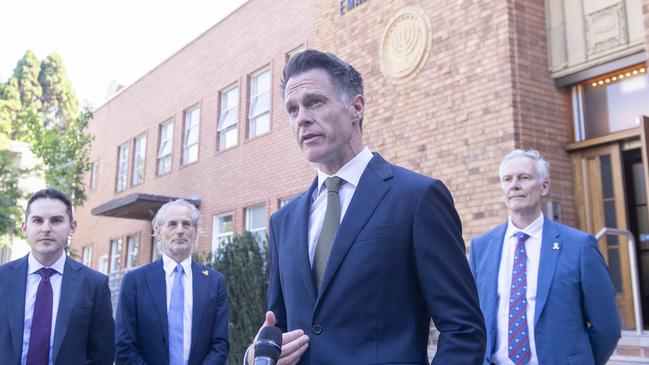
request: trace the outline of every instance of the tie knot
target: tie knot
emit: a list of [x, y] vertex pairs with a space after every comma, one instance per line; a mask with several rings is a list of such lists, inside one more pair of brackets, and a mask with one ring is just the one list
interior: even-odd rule
[[526, 241], [530, 236], [524, 232], [523, 231], [519, 231], [515, 233], [515, 235], [517, 239], [517, 243], [520, 244], [525, 243]]
[[326, 187], [328, 192], [338, 192], [341, 185], [344, 180], [343, 181], [340, 177], [334, 176], [327, 178], [324, 183]]
[[49, 279], [54, 272], [54, 269], [50, 268], [46, 268], [44, 267], [39, 270], [38, 271], [40, 275], [43, 280], [49, 280]]
[[181, 264], [177, 264], [177, 265], [174, 270], [175, 273], [183, 274], [184, 272], [183, 266]]

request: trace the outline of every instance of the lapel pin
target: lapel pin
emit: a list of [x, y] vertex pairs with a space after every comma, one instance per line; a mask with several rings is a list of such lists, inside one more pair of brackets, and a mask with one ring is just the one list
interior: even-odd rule
[[202, 273], [204, 276], [208, 276], [208, 270], [203, 270]]
[[559, 250], [560, 246], [559, 248], [559, 244], [558, 242], [554, 242], [553, 245], [552, 249], [555, 250]]

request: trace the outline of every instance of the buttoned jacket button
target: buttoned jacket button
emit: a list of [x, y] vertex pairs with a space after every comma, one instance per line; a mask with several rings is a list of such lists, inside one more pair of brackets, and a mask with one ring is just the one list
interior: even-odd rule
[[322, 327], [320, 325], [316, 324], [314, 325], [313, 325], [311, 329], [312, 329], [313, 334], [318, 335], [322, 332]]

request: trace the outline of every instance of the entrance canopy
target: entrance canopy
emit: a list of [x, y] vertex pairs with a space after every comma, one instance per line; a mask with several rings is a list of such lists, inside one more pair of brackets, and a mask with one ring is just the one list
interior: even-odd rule
[[[121, 198], [115, 199], [100, 205], [91, 210], [91, 214], [97, 216], [101, 216], [123, 218], [143, 220], [151, 221], [161, 206], [166, 203], [180, 198], [176, 197], [138, 193], [134, 193]], [[191, 199], [183, 198], [198, 208], [200, 205], [200, 199]]]

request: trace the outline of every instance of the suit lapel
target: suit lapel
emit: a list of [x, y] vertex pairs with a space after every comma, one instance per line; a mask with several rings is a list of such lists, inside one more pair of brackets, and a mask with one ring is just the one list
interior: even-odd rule
[[168, 322], [167, 315], [166, 292], [166, 288], [165, 273], [163, 268], [162, 259], [160, 259], [149, 265], [145, 274], [147, 285], [154, 304], [155, 311], [158, 314], [159, 322], [165, 341], [168, 341]]
[[311, 203], [311, 199], [313, 192], [317, 187], [317, 176], [308, 191], [300, 197], [295, 209], [290, 227], [295, 230], [295, 234], [289, 234], [288, 237], [292, 237], [292, 250], [295, 256], [295, 261], [308, 293], [313, 303], [315, 302], [317, 293], [316, 294], [314, 279], [310, 263], [308, 247], [308, 236], [309, 214]]
[[485, 308], [485, 318], [489, 321], [486, 325], [488, 330], [492, 336], [491, 338], [495, 338], [497, 325], [498, 291], [498, 276], [503, 246], [504, 238], [508, 224], [506, 223], [496, 228], [490, 238], [484, 253], [483, 265], [484, 269], [481, 273], [481, 277], [479, 281], [481, 285], [480, 291], [483, 293], [483, 304]]
[[364, 171], [343, 219], [337, 233], [322, 281], [318, 298], [319, 301], [342, 262], [346, 254], [354, 242], [357, 236], [390, 188], [391, 187], [384, 181], [392, 177], [391, 166], [376, 153]]
[[193, 293], [192, 316], [192, 333], [190, 351], [194, 348], [195, 343], [198, 337], [199, 330], [202, 323], [201, 319], [204, 306], [206, 299], [206, 294], [208, 290], [208, 276], [203, 273], [208, 272], [205, 267], [192, 261], [191, 265], [192, 267], [192, 287]]
[[24, 312], [26, 291], [28, 262], [28, 255], [10, 264], [13, 274], [11, 278], [7, 278], [6, 283], [6, 301], [8, 312], [9, 322], [13, 345], [15, 354], [19, 357], [22, 352], [22, 347], [24, 323]]
[[66, 257], [62, 279], [60, 297], [53, 344], [52, 357], [52, 362], [55, 363], [60, 349], [68, 329], [72, 312], [76, 305], [81, 288], [83, 279], [83, 274], [79, 272], [82, 267], [70, 257]]
[[546, 217], [544, 221], [543, 233], [538, 274], [537, 293], [534, 324], [537, 323], [545, 305], [553, 280], [559, 256], [561, 252], [561, 243], [558, 231], [555, 224]]

